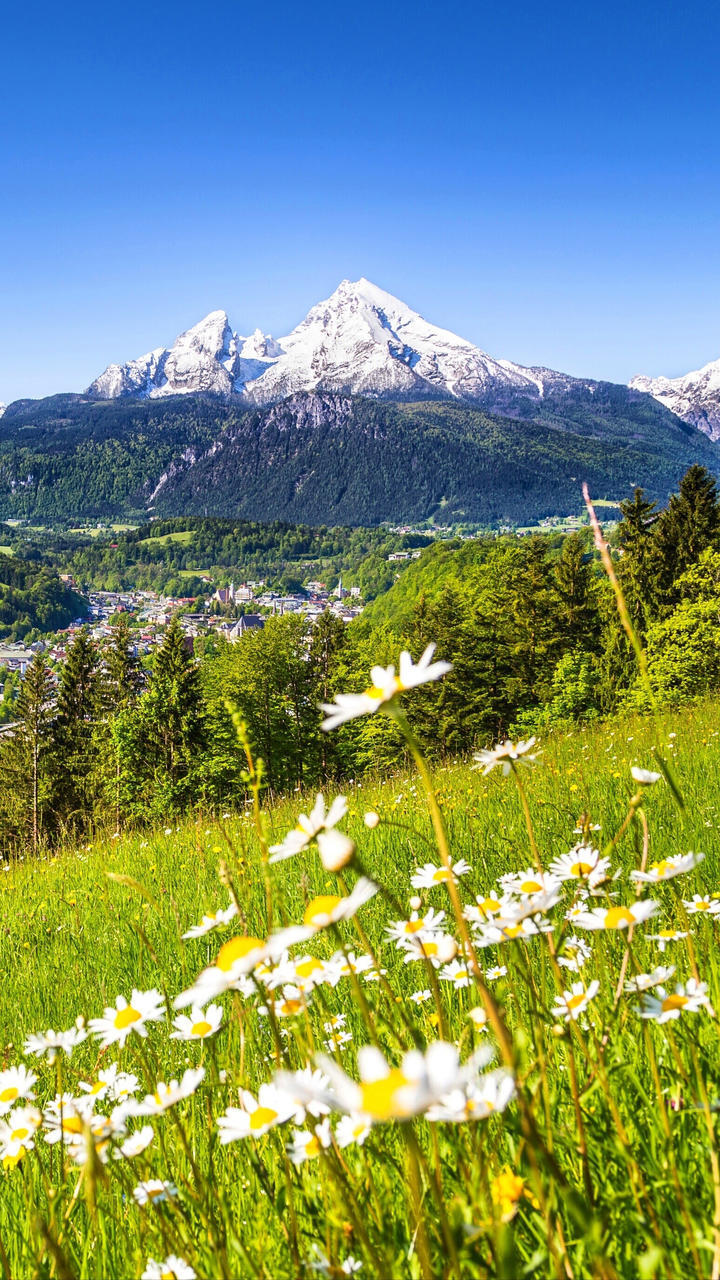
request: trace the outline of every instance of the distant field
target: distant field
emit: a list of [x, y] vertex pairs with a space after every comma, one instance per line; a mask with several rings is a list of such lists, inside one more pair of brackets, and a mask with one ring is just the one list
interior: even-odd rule
[[151, 537], [141, 540], [136, 545], [140, 547], [151, 544], [155, 546], [163, 545], [167, 545], [171, 543], [190, 544], [195, 538], [195, 530], [190, 529], [169, 533], [159, 537]]
[[9, 555], [13, 555], [14, 551], [13, 547], [8, 544], [0, 544], [0, 554]]

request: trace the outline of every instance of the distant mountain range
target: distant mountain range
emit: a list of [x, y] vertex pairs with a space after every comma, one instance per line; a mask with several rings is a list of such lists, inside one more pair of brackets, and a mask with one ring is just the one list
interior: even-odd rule
[[638, 378], [628, 387], [496, 359], [464, 339], [431, 324], [393, 296], [364, 279], [344, 282], [288, 335], [276, 339], [257, 330], [247, 338], [233, 331], [225, 311], [213, 312], [171, 344], [123, 364], [112, 364], [81, 394], [12, 403], [0, 417], [0, 518], [21, 515], [107, 515], [148, 510], [346, 523], [436, 517], [477, 522], [521, 521], [578, 507], [580, 480], [587, 479], [597, 497], [620, 498], [637, 482], [663, 500], [691, 461], [720, 468], [720, 452], [707, 436], [720, 437], [720, 363], [676, 382]]

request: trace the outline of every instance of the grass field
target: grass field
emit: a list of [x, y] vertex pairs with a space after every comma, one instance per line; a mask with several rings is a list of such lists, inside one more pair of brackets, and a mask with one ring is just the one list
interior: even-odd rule
[[137, 544], [138, 547], [151, 544], [155, 546], [160, 546], [172, 544], [189, 544], [193, 542], [195, 538], [196, 531], [192, 529], [178, 531], [155, 537], [150, 537], [140, 540]]
[[[714, 1006], [720, 1004], [719, 923], [720, 742], [717, 703], [656, 719], [625, 721], [549, 740], [533, 767], [483, 776], [464, 763], [438, 768], [434, 777], [452, 859], [471, 864], [455, 883], [464, 905], [503, 895], [498, 877], [522, 872], [513, 892], [537, 907], [526, 919], [553, 923], [554, 933], [522, 937], [515, 926], [494, 945], [483, 946], [494, 907], [471, 930], [479, 972], [468, 955], [436, 969], [430, 959], [434, 938], [447, 958], [464, 936], [445, 883], [412, 888], [410, 878], [424, 864], [442, 865], [421, 779], [412, 772], [346, 789], [350, 811], [340, 826], [356, 844], [361, 863], [336, 874], [323, 870], [315, 846], [267, 869], [261, 846], [280, 841], [315, 797], [299, 796], [266, 807], [260, 838], [251, 809], [218, 822], [204, 817], [158, 834], [98, 837], [90, 847], [12, 866], [0, 875], [3, 1065], [36, 1071], [35, 1104], [46, 1112], [31, 1149], [8, 1132], [38, 1122], [20, 1115], [12, 1077], [0, 1078], [0, 1142], [6, 1152], [0, 1198], [0, 1274], [19, 1277], [253, 1276], [346, 1275], [361, 1261], [363, 1277], [711, 1276], [720, 1266], [720, 1186], [715, 1105], [720, 1106], [720, 1056]], [[212, 999], [224, 1012], [219, 1031], [195, 1042], [169, 1038], [172, 1004], [232, 937], [266, 938], [269, 930], [317, 916], [316, 895], [343, 896], [363, 871], [394, 898], [378, 893], [350, 919], [318, 930], [291, 950], [326, 961], [341, 949], [372, 957], [369, 970], [344, 977], [327, 965], [314, 987], [287, 961], [270, 996], [264, 970]], [[357, 1081], [356, 1051], [374, 1042], [394, 1069], [380, 1082], [375, 1062], [356, 1103], [342, 1103], [342, 1080], [319, 1098], [305, 1082], [305, 1119], [286, 1117], [273, 1093], [252, 1101], [279, 1069], [293, 1073], [324, 1052]], [[72, 1028], [77, 1017], [94, 1018], [136, 989], [160, 991], [159, 1016], [104, 1050], [94, 1033], [54, 1061], [22, 1053], [29, 1033]], [[578, 898], [588, 879], [563, 882], [550, 906], [523, 885], [533, 873], [533, 840], [543, 869], [574, 846], [583, 813], [618, 879], [599, 884], [585, 905]], [[631, 930], [582, 930], [565, 912], [637, 902], [628, 870], [678, 857], [691, 850], [706, 856], [694, 870], [636, 889], [661, 905], [657, 916]], [[116, 1063], [139, 1079], [135, 1101], [199, 1066], [205, 1077], [187, 1077], [184, 1098], [145, 1116], [111, 1115], [118, 1102], [97, 1073]], [[424, 1094], [402, 1052], [441, 1040], [458, 1046], [462, 1061], [486, 1045], [497, 1051], [494, 1063], [475, 1066], [471, 1083], [422, 1075]], [[409, 920], [414, 894], [446, 919], [429, 923], [425, 946], [409, 964], [386, 930], [387, 921]], [[644, 997], [624, 994], [622, 981], [672, 963], [678, 970], [664, 981], [667, 1022], [638, 1016]], [[630, 766], [652, 769], [655, 741], [671, 761], [686, 805], [681, 810], [664, 780], [638, 791]], [[180, 935], [234, 898], [238, 917], [220, 929], [186, 941]], [[121, 1154], [121, 1144], [149, 1123], [154, 1139], [137, 1155]], [[588, 958], [578, 973], [557, 961], [572, 958], [571, 933], [587, 943]], [[218, 1118], [226, 1114], [249, 1135], [223, 1145]], [[649, 938], [662, 928], [690, 935], [661, 947]], [[671, 995], [696, 974], [709, 992]], [[91, 1119], [79, 1083], [99, 1086]], [[178, 1192], [163, 1200], [152, 1180], [170, 1180]], [[683, 904], [696, 893], [708, 907], [689, 914]], [[580, 1000], [556, 1001], [580, 981]], [[442, 1094], [442, 1119], [426, 1117]], [[369, 811], [381, 819], [371, 830], [363, 819]], [[533, 820], [529, 832], [519, 780]], [[50, 1142], [61, 1121], [66, 1141]]]

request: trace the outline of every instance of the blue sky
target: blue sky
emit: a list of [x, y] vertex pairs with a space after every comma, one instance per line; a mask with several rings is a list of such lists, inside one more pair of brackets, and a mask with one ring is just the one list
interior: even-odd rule
[[195, 3], [40, 3], [3, 11], [0, 151], [0, 400], [83, 388], [110, 361], [138, 356], [221, 306], [240, 331], [286, 332], [344, 277], [370, 279], [497, 356], [623, 381], [636, 372], [678, 374], [720, 356], [720, 100], [716, 91], [720, 11], [713, 2], [503, 3], [326, 4], [206, 5]]

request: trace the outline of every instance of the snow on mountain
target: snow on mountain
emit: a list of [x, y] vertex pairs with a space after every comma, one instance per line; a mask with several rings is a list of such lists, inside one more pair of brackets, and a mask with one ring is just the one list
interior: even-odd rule
[[0, 418], [2, 417], [5, 412], [7, 405], [4, 403], [0, 402]]
[[548, 390], [576, 383], [575, 379], [544, 369], [527, 368], [492, 357], [465, 339], [425, 321], [417, 312], [364, 278], [356, 282], [343, 281], [330, 298], [317, 304], [290, 334], [277, 340], [257, 330], [247, 338], [232, 331], [225, 311], [214, 312], [181, 335], [170, 348], [160, 348], [124, 365], [111, 364], [88, 389], [88, 393], [105, 399], [121, 396], [148, 398], [196, 392], [241, 396], [252, 404], [267, 405], [299, 392], [320, 390], [397, 400], [449, 398], [488, 402], [509, 393], [520, 393], [537, 400]]
[[720, 358], [696, 370], [678, 378], [635, 376], [629, 383], [630, 388], [648, 393], [682, 419], [706, 433], [714, 441], [720, 440]]

